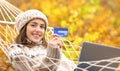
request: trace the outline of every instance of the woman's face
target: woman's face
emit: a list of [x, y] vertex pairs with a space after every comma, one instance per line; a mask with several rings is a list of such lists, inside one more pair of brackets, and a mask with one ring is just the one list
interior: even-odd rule
[[39, 43], [42, 38], [43, 38], [45, 31], [45, 22], [41, 19], [34, 19], [30, 21], [27, 26], [26, 31], [26, 35], [29, 40], [35, 43]]

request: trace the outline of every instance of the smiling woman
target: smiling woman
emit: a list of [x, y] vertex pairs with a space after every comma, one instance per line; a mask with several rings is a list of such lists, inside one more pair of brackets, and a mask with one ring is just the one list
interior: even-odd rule
[[55, 34], [51, 35], [50, 40], [48, 41], [46, 41], [45, 34], [47, 28], [48, 22], [47, 18], [41, 11], [37, 10], [29, 10], [27, 11], [22, 13], [17, 16], [15, 21], [16, 25], [17, 30], [18, 28], [19, 33], [17, 37], [16, 38], [16, 43], [11, 45], [9, 48], [9, 52], [10, 60], [12, 64], [16, 71], [74, 71], [74, 70], [76, 66], [73, 61], [68, 60], [61, 51], [62, 44], [61, 40], [58, 35]]
[[36, 18], [36, 19], [30, 21], [27, 26], [26, 31], [27, 29], [26, 34], [29, 39], [30, 40], [36, 43], [39, 43], [42, 38], [43, 38], [45, 31], [45, 24], [43, 20], [41, 19]]

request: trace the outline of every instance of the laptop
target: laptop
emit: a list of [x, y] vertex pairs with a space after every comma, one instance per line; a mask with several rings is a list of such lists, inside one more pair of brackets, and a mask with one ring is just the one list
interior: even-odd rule
[[83, 42], [82, 47], [81, 53], [79, 58], [79, 62], [77, 66], [78, 68], [74, 71], [116, 71], [117, 68], [120, 61], [120, 48], [111, 46], [108, 46], [96, 43], [90, 42]]

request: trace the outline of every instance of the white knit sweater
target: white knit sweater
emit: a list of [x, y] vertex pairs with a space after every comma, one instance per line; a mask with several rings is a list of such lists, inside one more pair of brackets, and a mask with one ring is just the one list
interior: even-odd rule
[[10, 60], [12, 64], [16, 71], [74, 71], [74, 70], [76, 66], [77, 65], [73, 64], [75, 63], [69, 60], [61, 53], [61, 49], [57, 47], [48, 46], [47, 48], [46, 48], [42, 46], [35, 46], [31, 48], [25, 46], [20, 44], [12, 44], [9, 48], [9, 50], [8, 48], [9, 52]]

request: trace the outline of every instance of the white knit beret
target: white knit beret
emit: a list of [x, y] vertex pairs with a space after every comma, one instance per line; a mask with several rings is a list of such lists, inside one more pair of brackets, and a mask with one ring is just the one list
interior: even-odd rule
[[47, 28], [48, 22], [46, 15], [41, 12], [41, 11], [35, 9], [31, 9], [33, 10], [30, 10], [23, 12], [18, 15], [17, 16], [15, 19], [15, 23], [16, 27], [18, 30], [19, 31], [22, 29], [25, 24], [28, 24], [26, 23], [33, 19], [36, 18], [40, 18], [44, 20], [46, 24], [46, 28]]

